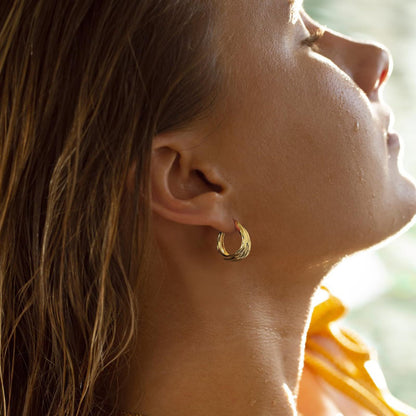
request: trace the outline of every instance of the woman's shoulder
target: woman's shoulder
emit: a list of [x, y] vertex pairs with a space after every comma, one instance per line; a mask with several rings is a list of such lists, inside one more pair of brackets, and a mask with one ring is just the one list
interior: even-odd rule
[[322, 379], [327, 387], [328, 394], [339, 401], [343, 396], [347, 400], [351, 400], [362, 408], [368, 410], [372, 414], [386, 416], [416, 416], [416, 411], [393, 397], [388, 388], [377, 358], [376, 352], [371, 348], [354, 332], [346, 328], [340, 323], [340, 319], [346, 312], [346, 308], [339, 299], [334, 296], [327, 288], [322, 287], [317, 294], [316, 300], [307, 336], [304, 361], [305, 373], [312, 374], [319, 379]]

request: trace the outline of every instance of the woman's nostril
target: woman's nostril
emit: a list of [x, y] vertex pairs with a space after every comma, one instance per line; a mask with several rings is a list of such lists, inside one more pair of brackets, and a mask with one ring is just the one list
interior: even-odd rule
[[381, 77], [380, 75], [380, 79], [379, 81], [380, 85], [383, 84], [383, 83], [386, 79], [388, 75], [388, 69], [384, 69], [382, 72]]
[[378, 89], [386, 80], [388, 76], [389, 71], [386, 67], [381, 73], [374, 87], [374, 89]]
[[377, 47], [377, 56], [374, 62], [375, 66], [375, 70], [374, 75], [377, 77], [374, 84], [373, 90], [377, 90], [386, 82], [389, 77], [392, 67], [392, 60], [391, 55], [388, 50], [383, 47]]

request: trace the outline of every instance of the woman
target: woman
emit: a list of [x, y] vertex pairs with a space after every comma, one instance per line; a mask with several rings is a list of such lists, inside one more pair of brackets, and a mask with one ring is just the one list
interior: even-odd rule
[[[0, 4], [1, 144], [0, 181], [1, 386], [3, 415], [114, 415], [124, 411], [152, 416], [253, 415], [295, 415], [297, 406], [303, 415], [366, 415], [375, 413], [323, 381], [313, 365], [313, 351], [307, 349], [303, 377], [305, 343], [312, 311], [312, 299], [326, 273], [347, 254], [370, 247], [402, 229], [416, 214], [416, 187], [398, 168], [399, 139], [390, 129], [391, 112], [379, 94], [391, 71], [391, 56], [381, 45], [357, 42], [319, 26], [304, 12], [299, 1], [142, 0], [138, 2], [107, 0], [39, 1], [22, 0]], [[315, 339], [326, 351], [336, 354], [337, 343], [318, 334]]]

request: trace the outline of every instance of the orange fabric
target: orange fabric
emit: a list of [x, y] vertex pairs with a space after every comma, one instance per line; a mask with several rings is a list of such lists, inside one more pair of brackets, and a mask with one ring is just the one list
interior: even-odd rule
[[306, 343], [304, 363], [313, 372], [337, 389], [377, 416], [416, 416], [416, 410], [406, 405], [393, 397], [389, 391], [376, 358], [375, 352], [371, 349], [352, 331], [340, 326], [339, 319], [345, 314], [346, 309], [339, 299], [332, 295], [327, 288], [322, 287], [319, 294], [319, 300], [314, 308]]

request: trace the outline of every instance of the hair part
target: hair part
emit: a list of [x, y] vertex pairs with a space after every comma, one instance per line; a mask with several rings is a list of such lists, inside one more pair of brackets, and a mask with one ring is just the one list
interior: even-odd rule
[[[182, 127], [199, 117], [205, 117], [216, 101], [221, 77], [215, 45], [213, 8], [207, 2], [187, 0], [143, 0], [139, 1], [93, 0], [52, 1], [46, 0], [3, 1], [0, 6], [0, 404], [2, 415], [82, 416], [115, 413], [118, 397], [109, 395], [108, 383], [114, 382], [117, 368], [121, 365], [135, 334], [140, 308], [139, 295], [145, 286], [146, 266], [149, 257], [149, 230], [150, 208], [149, 174], [152, 139], [158, 133]], [[126, 176], [132, 163], [136, 164], [136, 188], [126, 254], [120, 236], [120, 226], [124, 211]]]

